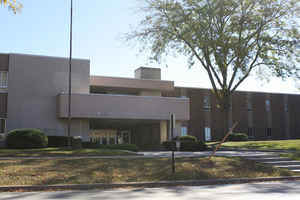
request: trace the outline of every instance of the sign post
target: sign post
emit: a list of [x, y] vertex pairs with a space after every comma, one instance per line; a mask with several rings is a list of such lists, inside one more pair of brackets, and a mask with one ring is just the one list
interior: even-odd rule
[[[176, 118], [175, 120], [175, 115], [176, 114], [172, 113], [170, 115], [170, 126], [171, 140], [174, 141], [174, 133]], [[173, 149], [177, 147], [175, 146], [176, 147], [172, 147], [172, 172], [174, 175], [175, 171], [175, 159], [174, 150], [176, 149]]]

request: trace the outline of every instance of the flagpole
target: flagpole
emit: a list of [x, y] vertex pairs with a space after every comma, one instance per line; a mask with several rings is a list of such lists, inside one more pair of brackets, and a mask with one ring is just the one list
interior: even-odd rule
[[68, 147], [71, 147], [71, 119], [72, 121], [71, 114], [71, 95], [72, 89], [71, 91], [72, 85], [72, 41], [73, 17], [73, 0], [71, 0], [70, 15], [70, 47], [69, 64], [69, 69], [68, 92], [68, 122], [67, 129], [68, 143]]

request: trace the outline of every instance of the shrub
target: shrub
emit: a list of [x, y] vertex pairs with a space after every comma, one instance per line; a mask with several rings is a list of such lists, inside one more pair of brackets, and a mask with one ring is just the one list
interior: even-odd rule
[[48, 147], [63, 147], [67, 146], [68, 142], [68, 137], [64, 136], [48, 136]]
[[[48, 136], [48, 147], [64, 147], [68, 146], [68, 137], [66, 136]], [[81, 147], [82, 146], [82, 142], [81, 138], [77, 136], [73, 136], [72, 138], [71, 136], [71, 143], [72, 147], [79, 148], [78, 145]]]
[[[200, 141], [194, 142], [196, 141], [181, 141], [180, 147], [180, 151], [202, 151], [207, 150], [207, 146], [204, 142]], [[176, 147], [176, 142], [174, 141], [166, 141], [162, 143], [162, 144], [165, 150], [171, 151], [174, 150], [174, 151], [177, 150]]]
[[80, 136], [76, 136], [72, 137], [71, 143], [72, 147], [73, 148], [78, 149], [82, 148], [82, 140]]
[[91, 142], [85, 142], [83, 141], [82, 143], [82, 147], [85, 148], [93, 148], [91, 149], [96, 148], [100, 148], [100, 144], [99, 143]]
[[7, 148], [23, 149], [38, 148], [43, 148], [47, 147], [48, 143], [48, 139], [46, 135], [40, 130], [36, 129], [17, 129], [9, 132], [6, 138], [6, 144]]
[[176, 142], [174, 141], [165, 141], [162, 143], [162, 147], [163, 146], [165, 150], [170, 151], [174, 150], [175, 152], [176, 148]]
[[203, 151], [207, 150], [207, 146], [204, 142], [200, 141], [197, 142], [193, 141], [182, 141], [180, 147], [180, 151]]
[[248, 135], [244, 133], [233, 133], [229, 135], [227, 139], [227, 141], [248, 141]]
[[187, 135], [185, 136], [183, 136], [179, 137], [179, 140], [182, 141], [192, 141], [197, 142], [197, 138], [195, 136]]

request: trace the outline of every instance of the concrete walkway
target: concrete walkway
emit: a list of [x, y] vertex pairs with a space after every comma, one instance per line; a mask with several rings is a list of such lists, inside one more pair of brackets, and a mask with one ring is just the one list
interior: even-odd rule
[[[235, 157], [251, 157], [270, 156], [277, 155], [277, 153], [271, 152], [251, 151], [247, 152], [243, 151], [244, 152], [234, 151], [218, 151], [216, 154], [216, 156]], [[202, 152], [175, 152], [175, 156], [178, 157], [205, 157], [210, 156], [212, 152], [210, 151], [206, 151]], [[167, 151], [162, 151], [160, 152], [139, 152], [138, 154], [142, 155], [145, 157], [158, 157], [162, 158], [171, 157], [171, 153], [173, 152]]]
[[282, 182], [260, 183], [229, 185], [199, 186], [172, 187], [162, 188], [129, 189], [101, 190], [75, 191], [40, 192], [16, 193], [0, 193], [0, 200], [55, 200], [59, 199], [70, 200], [94, 200], [98, 199], [113, 200], [164, 200], [168, 199], [173, 200], [231, 200], [231, 199], [238, 200], [293, 200], [300, 200], [300, 181], [294, 181], [292, 182]]
[[[80, 159], [84, 158], [105, 159], [110, 159], [114, 158], [119, 159], [126, 159], [147, 158], [170, 158], [172, 152], [168, 151], [162, 151], [158, 152], [138, 152], [137, 155], [133, 155], [113, 156], [48, 156], [36, 157], [38, 156], [30, 157], [0, 157], [0, 160], [7, 160], [24, 159], [28, 160], [33, 159]], [[259, 156], [267, 156], [274, 155], [277, 153], [265, 152], [249, 152], [229, 151], [220, 151], [216, 153], [216, 156], [235, 157], [245, 157], [250, 156], [254, 157]], [[205, 157], [209, 156], [213, 152], [209, 151], [205, 151], [203, 152], [175, 152], [175, 156], [178, 158], [185, 157]]]

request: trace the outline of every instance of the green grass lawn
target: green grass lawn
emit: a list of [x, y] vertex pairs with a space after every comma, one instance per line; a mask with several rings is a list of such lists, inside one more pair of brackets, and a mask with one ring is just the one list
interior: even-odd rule
[[135, 154], [136, 153], [117, 150], [101, 149], [78, 149], [58, 148], [45, 148], [41, 149], [0, 149], [0, 157], [9, 157], [16, 156], [14, 157], [32, 156], [106, 156], [125, 155], [137, 155]]
[[181, 180], [197, 179], [200, 180], [215, 179], [219, 178], [264, 177], [290, 176], [297, 174], [286, 170], [274, 168], [260, 164], [250, 160], [246, 160], [237, 157], [231, 158], [219, 157], [215, 157], [210, 160], [206, 158], [180, 158], [176, 159], [176, 174], [171, 174], [171, 160], [166, 158], [155, 158], [123, 159], [74, 159], [28, 160], [0, 160], [0, 185], [29, 185], [62, 184], [81, 184], [104, 183], [137, 182], [146, 181]]
[[262, 150], [289, 150], [300, 151], [300, 141], [299, 139], [297, 140], [284, 140], [264, 141], [257, 141], [237, 142], [227, 142], [222, 145], [222, 147], [239, 148], [257, 149]]

